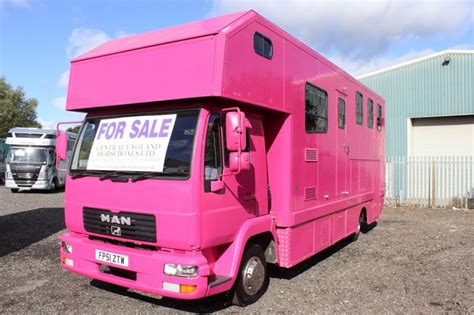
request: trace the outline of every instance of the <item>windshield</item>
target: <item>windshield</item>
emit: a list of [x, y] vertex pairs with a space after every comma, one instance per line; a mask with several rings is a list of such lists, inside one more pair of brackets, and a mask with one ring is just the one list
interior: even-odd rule
[[24, 148], [10, 148], [8, 156], [7, 161], [11, 163], [38, 164], [42, 164], [46, 162], [47, 154], [47, 149], [41, 148], [37, 148], [28, 147]]
[[89, 119], [84, 124], [76, 146], [71, 167], [71, 171], [115, 172], [130, 174], [138, 174], [151, 173], [182, 176], [189, 176], [196, 127], [199, 110], [185, 110], [174, 112], [157, 112], [152, 114], [106, 118]]

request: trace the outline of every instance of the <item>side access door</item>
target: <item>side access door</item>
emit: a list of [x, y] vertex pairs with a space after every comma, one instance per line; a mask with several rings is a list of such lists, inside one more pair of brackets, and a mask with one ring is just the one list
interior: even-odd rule
[[349, 197], [349, 174], [348, 170], [349, 166], [349, 160], [350, 148], [347, 139], [346, 128], [346, 95], [342, 93], [338, 92], [337, 107], [338, 120], [337, 137], [337, 148], [336, 152], [337, 160], [337, 180], [336, 195], [337, 199], [341, 199]]

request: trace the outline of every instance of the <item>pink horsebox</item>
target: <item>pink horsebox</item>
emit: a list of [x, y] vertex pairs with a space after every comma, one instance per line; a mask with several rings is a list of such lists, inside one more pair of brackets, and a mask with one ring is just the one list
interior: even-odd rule
[[112, 40], [72, 60], [66, 110], [86, 113], [73, 151], [68, 154], [66, 135], [58, 126], [57, 161], [71, 159], [67, 171], [65, 198], [65, 221], [68, 232], [61, 236], [61, 262], [64, 269], [92, 278], [143, 292], [179, 299], [197, 299], [228, 291], [234, 303], [243, 306], [253, 303], [263, 295], [269, 285], [268, 264], [289, 268], [346, 238], [357, 239], [359, 232], [380, 218], [384, 202], [384, 99], [319, 54], [255, 12], [247, 11], [165, 29]]

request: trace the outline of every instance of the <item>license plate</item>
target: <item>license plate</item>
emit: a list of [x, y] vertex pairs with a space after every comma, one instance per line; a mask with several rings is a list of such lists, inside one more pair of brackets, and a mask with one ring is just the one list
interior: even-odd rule
[[96, 260], [113, 264], [115, 265], [128, 267], [129, 263], [129, 259], [128, 256], [112, 253], [100, 250], [96, 250], [95, 255]]

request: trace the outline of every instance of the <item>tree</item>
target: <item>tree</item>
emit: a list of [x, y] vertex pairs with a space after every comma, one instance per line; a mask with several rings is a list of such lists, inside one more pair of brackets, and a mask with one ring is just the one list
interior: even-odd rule
[[81, 126], [79, 124], [78, 126], [67, 128], [68, 133], [69, 132], [78, 134]]
[[24, 91], [22, 87], [18, 87], [14, 90], [4, 77], [0, 77], [0, 137], [5, 136], [10, 129], [16, 127], [33, 127], [42, 128], [41, 124], [37, 120], [37, 115], [36, 111], [38, 102], [35, 98], [26, 98]]

